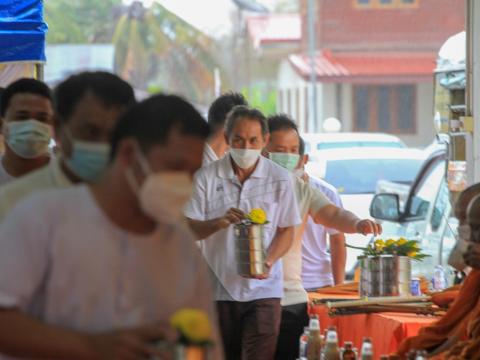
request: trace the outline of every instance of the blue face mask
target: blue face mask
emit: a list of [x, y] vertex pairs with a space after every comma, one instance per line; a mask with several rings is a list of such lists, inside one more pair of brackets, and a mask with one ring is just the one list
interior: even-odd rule
[[21, 158], [32, 159], [42, 156], [48, 153], [48, 147], [53, 131], [52, 126], [38, 121], [34, 119], [28, 119], [30, 120], [12, 121], [5, 123], [5, 140], [11, 150]]
[[70, 158], [65, 158], [65, 162], [68, 167], [73, 173], [86, 182], [92, 182], [100, 178], [106, 167], [109, 161], [110, 149], [110, 145], [106, 143], [100, 143], [72, 140], [73, 148]]

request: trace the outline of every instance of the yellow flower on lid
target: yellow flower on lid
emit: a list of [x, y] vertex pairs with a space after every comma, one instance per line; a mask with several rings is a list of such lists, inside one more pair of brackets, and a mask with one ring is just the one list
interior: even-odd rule
[[406, 239], [402, 237], [403, 238], [401, 238], [397, 241], [397, 245], [400, 246], [401, 246], [407, 243], [407, 240]]
[[212, 341], [212, 330], [210, 321], [206, 313], [197, 309], [186, 308], [175, 312], [170, 319], [170, 323], [173, 328], [177, 329], [182, 336], [189, 342], [197, 344]]
[[395, 244], [395, 240], [391, 239], [388, 239], [386, 242], [386, 246], [391, 246]]
[[250, 221], [255, 224], [263, 225], [263, 224], [267, 223], [267, 215], [265, 211], [263, 209], [259, 208], [255, 208], [250, 211], [250, 213], [245, 217]]
[[417, 253], [416, 251], [411, 251], [407, 253], [407, 256], [410, 257], [414, 257], [418, 254]]
[[381, 251], [383, 250], [385, 246], [385, 242], [383, 240], [379, 239], [374, 242], [374, 243], [376, 250]]

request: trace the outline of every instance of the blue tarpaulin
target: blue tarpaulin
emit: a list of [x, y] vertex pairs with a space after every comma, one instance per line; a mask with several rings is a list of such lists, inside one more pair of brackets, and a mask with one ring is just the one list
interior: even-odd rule
[[45, 38], [48, 27], [43, 18], [43, 0], [0, 0], [0, 62], [37, 61], [45, 61]]

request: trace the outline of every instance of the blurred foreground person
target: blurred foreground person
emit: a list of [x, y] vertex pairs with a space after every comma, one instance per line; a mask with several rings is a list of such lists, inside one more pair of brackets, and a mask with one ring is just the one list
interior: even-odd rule
[[[237, 106], [229, 113], [225, 131], [230, 149], [227, 156], [201, 169], [195, 176], [195, 189], [193, 197], [186, 209], [186, 215], [193, 231], [201, 241], [202, 252], [214, 275], [215, 293], [220, 325], [225, 348], [225, 357], [229, 359], [256, 360], [270, 360], [274, 358], [280, 322], [281, 310], [280, 300], [283, 294], [282, 257], [291, 246], [294, 235], [294, 227], [301, 222], [296, 203], [292, 179], [289, 172], [261, 155], [261, 151], [268, 142], [268, 127], [265, 117], [260, 111], [243, 106]], [[264, 273], [251, 277], [242, 277], [237, 270], [234, 224], [241, 222], [250, 211], [256, 208], [263, 209], [269, 222], [264, 228], [264, 237], [263, 241], [266, 252], [264, 264]]]
[[248, 105], [246, 99], [241, 93], [229, 92], [224, 94], [223, 94], [214, 101], [209, 108], [208, 117], [208, 122], [211, 131], [211, 135], [206, 144], [204, 151], [203, 166], [207, 165], [212, 162], [218, 160], [224, 156], [228, 150], [228, 145], [225, 136], [225, 131], [224, 131], [227, 115], [235, 106], [244, 105], [244, 106]]
[[35, 79], [23, 78], [12, 83], [3, 90], [0, 102], [0, 115], [4, 140], [5, 152], [0, 162], [0, 186], [12, 180], [46, 165], [50, 161], [49, 150], [49, 144], [53, 136], [54, 130], [52, 95], [48, 86], [44, 83]]
[[99, 178], [107, 166], [110, 154], [110, 146], [109, 141], [112, 129], [125, 109], [135, 102], [133, 88], [117, 76], [106, 72], [86, 72], [70, 77], [58, 85], [54, 92], [55, 104], [55, 113], [57, 141], [62, 151], [58, 157], [53, 159], [49, 164], [18, 179], [0, 188], [0, 223], [8, 213], [21, 199], [32, 194], [46, 189], [67, 187], [80, 182], [92, 182]]
[[[296, 172], [293, 178], [297, 204], [302, 220], [301, 224], [295, 228], [295, 234], [293, 244], [283, 258], [284, 295], [282, 299], [282, 310], [280, 330], [275, 359], [280, 360], [295, 360], [298, 356], [298, 340], [309, 320], [308, 311], [308, 295], [302, 284], [302, 243], [305, 228], [310, 217], [315, 224], [320, 224], [328, 228], [334, 229], [349, 233], [377, 234], [381, 233], [381, 226], [373, 221], [366, 219], [362, 220], [352, 213], [332, 204], [323, 193], [312, 186], [306, 176], [299, 177], [300, 173]], [[293, 173], [295, 169], [302, 166], [302, 160], [300, 154], [301, 144], [297, 126], [287, 115], [280, 114], [269, 117], [268, 123], [270, 134], [269, 141], [265, 149], [265, 154], [274, 162]], [[340, 243], [341, 248], [345, 243]]]
[[201, 166], [203, 148], [209, 132], [207, 124], [191, 104], [176, 96], [157, 95], [133, 106], [123, 115], [113, 131], [110, 163], [101, 179], [93, 185], [83, 185], [40, 193], [21, 201], [6, 218], [0, 230], [0, 353], [19, 357], [77, 359], [146, 359], [158, 353], [155, 342], [166, 337], [171, 330], [168, 321], [174, 312], [183, 308], [198, 308], [208, 314], [214, 328], [215, 359], [221, 358], [221, 343], [218, 336], [208, 274], [189, 231], [182, 226], [182, 208], [191, 195], [193, 173]]
[[467, 276], [458, 294], [457, 298], [446, 313], [439, 321], [432, 325], [421, 329], [419, 335], [407, 339], [400, 345], [399, 354], [404, 355], [412, 349], [419, 350], [424, 349], [435, 355], [442, 354], [446, 359], [457, 360], [465, 360], [480, 359], [480, 195], [476, 195], [470, 202], [467, 209], [466, 216], [468, 227], [468, 237], [469, 245], [464, 256], [465, 264], [473, 268]]

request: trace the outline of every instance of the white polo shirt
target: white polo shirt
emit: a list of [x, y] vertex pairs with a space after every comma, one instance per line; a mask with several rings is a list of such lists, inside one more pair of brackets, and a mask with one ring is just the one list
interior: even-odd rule
[[[73, 330], [95, 333], [168, 321], [174, 312], [183, 308], [199, 308], [208, 313], [214, 328], [214, 342], [221, 344], [217, 326], [210, 281], [206, 266], [189, 230], [180, 225], [161, 225], [151, 234], [141, 235], [128, 232], [115, 225], [97, 204], [88, 187], [82, 185], [63, 189], [41, 192], [21, 201], [5, 219], [0, 229], [0, 307], [5, 308], [13, 307], [45, 323]], [[215, 359], [222, 359], [221, 346], [215, 348]]]
[[208, 143], [206, 143], [204, 149], [203, 155], [203, 159], [202, 166], [205, 166], [211, 163], [219, 160], [218, 156]]
[[[266, 211], [269, 222], [265, 227], [265, 248], [268, 248], [278, 228], [295, 226], [301, 223], [293, 187], [292, 178], [289, 172], [266, 158], [260, 157], [255, 170], [250, 177], [241, 185], [233, 171], [230, 155], [201, 169], [196, 173], [194, 194], [186, 209], [185, 214], [188, 218], [201, 221], [205, 221], [221, 217], [232, 207], [238, 208], [247, 213], [254, 208], [261, 208]], [[203, 254], [216, 278], [215, 290], [216, 300], [250, 301], [268, 298], [281, 298], [283, 294], [283, 281], [282, 260], [277, 261], [272, 267], [269, 278], [265, 280], [246, 279], [238, 275], [236, 265], [234, 227], [230, 227], [220, 231], [200, 242]]]
[[60, 166], [60, 160], [58, 157], [54, 157], [50, 160], [49, 164], [39, 169], [29, 173], [1, 187], [0, 188], [0, 223], [12, 208], [22, 199], [34, 193], [54, 188], [61, 188], [73, 185], [73, 184], [64, 173]]
[[[315, 223], [309, 217], [303, 234], [302, 249], [302, 275], [303, 285], [305, 289], [310, 289], [333, 285], [334, 282], [331, 267], [331, 257], [327, 249], [327, 235], [333, 235], [338, 234], [337, 230], [325, 227]], [[343, 208], [341, 200], [336, 189], [324, 180], [310, 177], [309, 184], [323, 193], [332, 203], [338, 207]]]
[[294, 181], [294, 187], [300, 213], [303, 220], [301, 224], [296, 227], [294, 241], [290, 249], [283, 258], [284, 268], [284, 296], [282, 300], [282, 306], [287, 306], [308, 302], [308, 295], [303, 286], [302, 281], [302, 237], [309, 215], [313, 216], [323, 207], [330, 204], [329, 200], [319, 191], [314, 188], [308, 183], [293, 175]]

